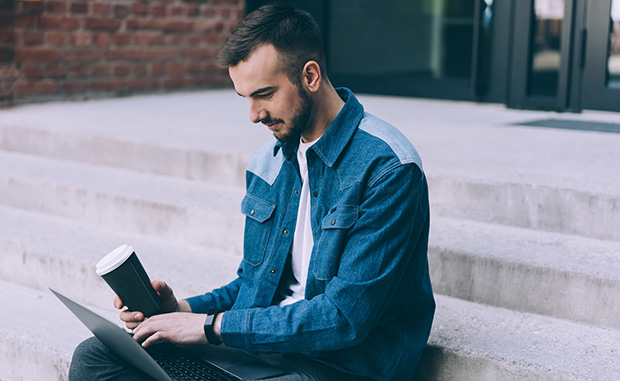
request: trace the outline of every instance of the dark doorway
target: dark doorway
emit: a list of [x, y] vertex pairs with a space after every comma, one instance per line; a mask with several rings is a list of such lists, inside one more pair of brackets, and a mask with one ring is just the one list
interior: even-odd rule
[[[620, 111], [620, 0], [388, 0], [379, 2], [371, 0], [278, 0], [286, 1], [310, 12], [317, 21], [322, 31], [327, 55], [329, 77], [335, 86], [346, 86], [356, 92], [447, 99], [493, 102], [505, 102], [508, 107], [565, 111], [579, 111], [585, 109]], [[252, 0], [246, 2], [248, 12], [270, 1], [266, 0]]]
[[512, 51], [512, 69], [508, 105], [517, 108], [533, 108], [561, 110], [566, 110], [568, 99], [567, 91], [571, 64], [570, 56], [572, 45], [571, 31], [574, 5], [574, 0], [520, 0], [514, 2], [514, 25]]
[[620, 0], [514, 0], [514, 19], [512, 53], [512, 68], [510, 78], [509, 94], [507, 103], [509, 107], [577, 111], [584, 109], [594, 109], [620, 111]]
[[582, 86], [576, 93], [573, 102], [579, 105], [579, 108], [620, 111], [620, 0], [580, 0], [577, 16], [582, 20], [583, 29], [579, 35], [581, 39], [580, 73], [576, 76]]
[[[486, 100], [488, 93], [501, 94], [502, 90], [489, 89], [492, 75], [491, 48], [494, 22], [494, 0], [389, 0], [378, 2], [374, 0], [288, 0], [300, 8], [309, 11], [317, 21], [322, 31], [326, 48], [328, 73], [331, 81], [337, 86], [347, 86], [357, 92], [467, 100]], [[252, 0], [246, 2], [248, 12], [269, 1]]]

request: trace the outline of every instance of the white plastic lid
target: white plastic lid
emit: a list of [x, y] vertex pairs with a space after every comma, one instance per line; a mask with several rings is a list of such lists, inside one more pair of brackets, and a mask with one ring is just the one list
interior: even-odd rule
[[96, 273], [100, 276], [107, 274], [117, 268], [125, 262], [133, 252], [133, 247], [125, 244], [115, 249], [108, 254], [97, 263], [96, 268]]

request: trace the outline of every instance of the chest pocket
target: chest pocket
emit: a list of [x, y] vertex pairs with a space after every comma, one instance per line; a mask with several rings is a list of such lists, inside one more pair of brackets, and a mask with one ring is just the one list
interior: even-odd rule
[[244, 240], [244, 261], [253, 266], [258, 266], [263, 262], [273, 222], [273, 215], [277, 205], [270, 202], [259, 198], [248, 193], [244, 198], [241, 205], [242, 213], [246, 216]]
[[358, 207], [355, 205], [342, 205], [333, 209], [322, 219], [321, 226], [322, 231], [316, 251], [317, 253], [313, 268], [313, 272], [316, 278], [324, 281], [329, 280], [335, 276], [338, 270], [341, 254], [347, 239], [350, 228], [353, 227], [358, 219]]

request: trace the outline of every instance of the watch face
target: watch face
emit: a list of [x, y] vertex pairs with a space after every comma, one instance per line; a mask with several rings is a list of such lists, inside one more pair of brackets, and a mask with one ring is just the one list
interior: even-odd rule
[[207, 341], [211, 344], [218, 345], [222, 343], [222, 341], [216, 338], [213, 330], [213, 326], [214, 320], [217, 315], [218, 314], [209, 314], [206, 318], [204, 326], [204, 330]]
[[212, 325], [213, 323], [213, 321], [215, 317], [215, 315], [207, 315], [205, 322], [205, 325]]

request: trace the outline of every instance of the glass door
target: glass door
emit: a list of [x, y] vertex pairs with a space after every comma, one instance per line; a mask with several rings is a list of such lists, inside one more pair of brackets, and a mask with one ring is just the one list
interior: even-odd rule
[[558, 110], [563, 110], [567, 107], [568, 97], [567, 92], [571, 67], [570, 55], [571, 51], [571, 32], [573, 16], [574, 0], [520, 0], [514, 2], [514, 22], [512, 60], [512, 68], [510, 78], [510, 90], [507, 104], [511, 107], [520, 108], [534, 108]]
[[615, 111], [620, 111], [620, 0], [582, 0], [580, 12], [584, 26], [581, 32], [581, 88], [576, 95], [582, 108]]
[[[311, 13], [321, 28], [327, 57], [327, 69], [331, 82], [336, 86], [347, 86], [356, 92], [468, 100], [482, 100], [491, 89], [494, 96], [498, 90], [492, 86], [490, 77], [494, 69], [490, 60], [491, 31], [494, 18], [494, 0], [324, 0], [278, 0], [282, 2], [292, 3]], [[250, 12], [271, 0], [246, 0], [246, 10]]]
[[490, 23], [492, 0], [389, 0], [385, 1], [367, 0], [333, 0], [328, 4], [329, 24], [326, 33], [329, 76], [334, 85], [351, 87], [355, 91], [362, 92], [458, 99], [475, 99], [476, 94], [484, 92], [484, 83], [474, 90], [473, 82], [485, 82], [484, 74], [477, 69], [485, 64], [485, 30], [479, 31], [478, 26], [485, 22]]

